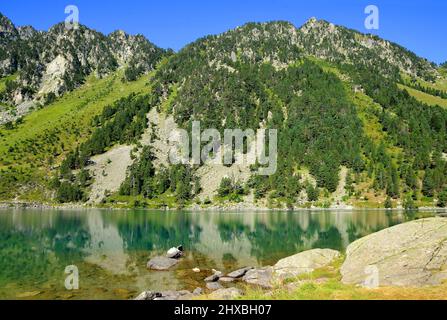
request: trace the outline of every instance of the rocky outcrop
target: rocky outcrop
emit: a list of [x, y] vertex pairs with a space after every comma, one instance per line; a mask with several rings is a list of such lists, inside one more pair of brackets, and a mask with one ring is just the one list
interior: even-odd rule
[[372, 277], [377, 277], [377, 286], [420, 286], [439, 285], [447, 276], [447, 218], [431, 218], [410, 222], [392, 227], [370, 235], [352, 243], [347, 249], [347, 257], [341, 269], [343, 283], [350, 284], [366, 285]]
[[129, 35], [121, 31], [117, 31], [107, 36], [81, 25], [74, 29], [67, 29], [64, 23], [56, 24], [47, 31], [37, 31], [30, 26], [16, 28], [12, 22], [0, 13], [0, 77], [10, 75], [19, 72], [19, 77], [15, 80], [16, 84], [14, 91], [5, 93], [4, 100], [9, 103], [19, 104], [25, 101], [38, 100], [44, 103], [47, 95], [51, 93], [58, 96], [77, 87], [82, 84], [88, 75], [93, 74], [102, 77], [111, 73], [121, 67], [132, 68], [136, 76], [154, 69], [159, 60], [167, 54], [166, 50], [159, 48], [150, 42], [142, 35]]
[[340, 257], [340, 253], [338, 251], [329, 249], [312, 249], [314, 250], [305, 251], [297, 254], [293, 256], [282, 259], [273, 266], [275, 275], [281, 279], [292, 278], [304, 273], [308, 273], [312, 272], [317, 269], [325, 267], [332, 263], [336, 259]]

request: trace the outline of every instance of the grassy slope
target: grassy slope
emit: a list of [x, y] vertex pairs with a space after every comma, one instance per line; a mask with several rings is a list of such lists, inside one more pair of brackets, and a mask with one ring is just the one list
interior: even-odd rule
[[[23, 200], [45, 200], [44, 187], [46, 177], [50, 176], [52, 170], [63, 158], [65, 154], [87, 139], [92, 132], [91, 121], [94, 116], [100, 114], [105, 106], [133, 92], [143, 92], [150, 76], [145, 76], [134, 82], [122, 83], [122, 73], [118, 72], [104, 79], [96, 79], [92, 75], [82, 87], [64, 96], [53, 104], [32, 113], [24, 117], [23, 123], [10, 131], [0, 127], [0, 175], [7, 175], [17, 181], [20, 185], [32, 183], [32, 188], [21, 191]], [[5, 183], [6, 179], [0, 179], [0, 199], [10, 199], [14, 197], [16, 192], [10, 183]]]
[[[18, 75], [16, 74], [14, 74], [9, 76], [1, 78], [0, 79], [0, 93], [4, 91], [5, 91], [6, 87], [6, 82], [9, 80], [14, 81], [17, 77]], [[5, 108], [5, 107], [7, 108], [9, 106], [6, 106], [0, 103], [0, 112], [2, 107]]]
[[409, 91], [407, 92], [414, 97], [419, 101], [427, 104], [432, 106], [436, 106], [437, 105], [442, 107], [447, 108], [447, 99], [441, 99], [443, 98], [437, 96], [433, 96], [424, 92], [417, 90], [401, 84], [398, 84], [399, 88]]
[[17, 74], [14, 74], [9, 76], [1, 78], [0, 79], [0, 92], [3, 92], [5, 90], [6, 86], [6, 82], [9, 80], [13, 81], [14, 80], [17, 78]]

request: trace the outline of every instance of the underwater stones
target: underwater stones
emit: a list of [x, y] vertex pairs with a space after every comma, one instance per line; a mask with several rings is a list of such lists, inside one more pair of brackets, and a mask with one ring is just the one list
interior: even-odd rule
[[168, 270], [177, 264], [178, 264], [179, 260], [177, 259], [170, 258], [161, 256], [157, 256], [149, 260], [147, 264], [147, 268], [153, 270], [159, 271], [163, 271]]

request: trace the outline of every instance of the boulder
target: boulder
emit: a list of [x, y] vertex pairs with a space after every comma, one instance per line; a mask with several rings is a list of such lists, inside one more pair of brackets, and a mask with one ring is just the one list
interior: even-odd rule
[[153, 300], [162, 296], [161, 293], [149, 291], [144, 291], [133, 300], [145, 301], [152, 300]]
[[342, 283], [368, 286], [372, 283], [378, 286], [394, 286], [417, 287], [431, 285], [439, 285], [447, 276], [447, 218], [438, 217], [413, 221], [392, 227], [370, 235], [354, 242], [347, 248], [346, 259], [341, 269]]
[[206, 285], [207, 289], [214, 291], [215, 290], [221, 289], [223, 288], [222, 285], [217, 282], [208, 282]]
[[232, 300], [237, 298], [243, 295], [243, 293], [240, 289], [234, 288], [228, 288], [224, 289], [220, 289], [215, 291], [211, 293], [208, 297], [213, 300]]
[[233, 282], [237, 279], [236, 278], [228, 277], [222, 277], [218, 279], [220, 280], [218, 281], [229, 283], [229, 282]]
[[193, 291], [193, 295], [199, 296], [200, 295], [203, 293], [203, 289], [199, 287], [197, 288]]
[[212, 275], [204, 279], [205, 282], [213, 282], [218, 281], [221, 276], [222, 276], [222, 272], [216, 271], [214, 271], [216, 272]]
[[183, 290], [179, 291], [170, 290], [168, 291], [158, 292], [146, 291], [142, 293], [136, 298], [133, 300], [156, 300], [154, 301], [163, 300], [191, 300], [195, 295], [187, 290]]
[[160, 256], [157, 256], [148, 261], [147, 266], [148, 269], [156, 270], [161, 271], [167, 270], [171, 268], [176, 265], [179, 261], [180, 260], [176, 259]]
[[227, 277], [234, 278], [236, 279], [239, 278], [243, 277], [249, 270], [253, 269], [253, 267], [244, 267], [246, 268], [239, 269], [228, 274]]
[[252, 269], [246, 272], [246, 273], [242, 278], [243, 281], [249, 284], [255, 285], [264, 288], [272, 288], [273, 267], [264, 267], [266, 268], [256, 269]]
[[279, 260], [274, 266], [275, 277], [277, 277], [280, 279], [292, 278], [305, 273], [310, 273], [317, 269], [327, 266], [333, 262], [333, 261], [341, 256], [339, 252], [334, 250], [328, 249], [314, 249], [299, 253], [295, 255]]
[[178, 259], [182, 256], [183, 252], [181, 251], [177, 248], [174, 247], [170, 249], [167, 252], [166, 256], [167, 258]]

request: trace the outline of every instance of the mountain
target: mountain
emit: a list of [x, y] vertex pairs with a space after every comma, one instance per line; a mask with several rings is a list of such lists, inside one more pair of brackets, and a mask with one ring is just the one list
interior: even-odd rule
[[134, 36], [128, 35], [121, 31], [115, 32], [107, 36], [81, 25], [77, 28], [67, 30], [64, 23], [57, 24], [47, 32], [36, 31], [31, 27], [16, 27], [9, 19], [0, 14], [0, 75], [7, 76], [15, 73], [19, 74], [16, 81], [9, 86], [3, 96], [4, 102], [17, 105], [30, 100], [38, 100], [45, 104], [47, 98], [52, 100], [54, 96], [58, 96], [79, 86], [84, 82], [87, 76], [93, 73], [100, 77], [106, 76], [121, 67], [129, 67], [138, 76], [153, 69], [162, 56], [166, 54], [165, 50], [158, 48], [141, 35]]
[[[32, 29], [17, 31], [11, 24], [3, 23], [7, 41], [20, 41], [25, 33], [29, 39], [44, 38], [58, 48], [64, 43], [77, 58], [82, 51], [78, 64], [88, 69], [67, 67], [64, 73], [73, 82], [94, 72], [108, 79], [107, 74], [117, 76], [116, 66], [127, 66], [123, 77], [146, 85], [133, 94], [123, 96], [88, 116], [88, 122], [71, 121], [72, 133], [63, 137], [61, 132], [52, 128], [51, 140], [23, 135], [30, 124], [27, 117], [7, 130], [0, 130], [0, 149], [10, 152], [0, 162], [4, 183], [0, 187], [1, 198], [49, 198], [61, 202], [77, 202], [108, 206], [164, 207], [183, 206], [213, 206], [295, 208], [312, 206], [405, 207], [445, 205], [447, 182], [447, 79], [444, 69], [391, 42], [313, 18], [298, 28], [287, 22], [250, 23], [224, 33], [198, 39], [175, 54], [157, 49], [140, 36], [131, 37], [120, 30], [106, 37], [84, 27], [69, 35], [59, 24], [46, 33], [35, 33]], [[167, 137], [176, 128], [191, 129], [192, 121], [200, 120], [202, 128], [215, 128], [222, 133], [226, 128], [257, 129], [278, 129], [278, 163], [276, 173], [267, 177], [254, 174], [259, 165], [170, 165], [167, 160]], [[24, 153], [31, 144], [52, 148], [54, 141], [65, 143], [54, 151], [35, 151], [35, 156]], [[60, 52], [47, 60], [58, 71], [65, 63]], [[37, 119], [44, 115], [46, 107], [31, 114]], [[44, 88], [48, 77], [42, 76], [40, 89]], [[72, 139], [75, 132], [82, 132], [82, 139]], [[148, 75], [140, 77], [147, 70], [154, 70]], [[35, 169], [36, 162], [46, 169]], [[64, 98], [55, 100], [54, 106], [61, 102]], [[35, 193], [36, 184], [42, 192]]]

